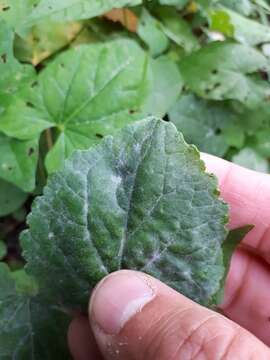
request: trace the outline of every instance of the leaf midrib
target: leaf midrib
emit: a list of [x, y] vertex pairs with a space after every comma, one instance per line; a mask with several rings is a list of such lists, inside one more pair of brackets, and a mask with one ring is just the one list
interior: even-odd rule
[[157, 121], [156, 123], [152, 130], [151, 134], [146, 136], [146, 137], [142, 142], [141, 148], [143, 148], [144, 144], [150, 139], [151, 139], [147, 147], [143, 156], [139, 161], [134, 171], [134, 176], [129, 197], [128, 200], [128, 206], [125, 224], [124, 225], [124, 229], [123, 236], [120, 242], [119, 250], [118, 255], [119, 261], [118, 270], [122, 269], [123, 258], [126, 244], [128, 240], [128, 225], [130, 218], [131, 209], [131, 205], [134, 193], [135, 186], [137, 178], [138, 171], [140, 167], [143, 163], [149, 152], [152, 146], [154, 140], [153, 135], [159, 125]]

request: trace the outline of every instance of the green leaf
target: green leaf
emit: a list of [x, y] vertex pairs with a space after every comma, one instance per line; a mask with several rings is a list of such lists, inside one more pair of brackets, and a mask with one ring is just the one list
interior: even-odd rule
[[[32, 138], [39, 135], [45, 128], [54, 127], [65, 136], [59, 138], [68, 143], [64, 145], [64, 149], [71, 144], [76, 148], [86, 148], [98, 142], [102, 136], [113, 132], [125, 124], [141, 117], [141, 109], [147, 95], [150, 84], [149, 75], [148, 57], [134, 42], [127, 40], [120, 40], [103, 44], [83, 45], [65, 52], [57, 57], [40, 75], [35, 87], [28, 87], [22, 95], [23, 100], [19, 99], [19, 105], [12, 104], [4, 115], [0, 124], [0, 129], [8, 135], [23, 139]], [[19, 114], [15, 118], [14, 111], [19, 108]]]
[[218, 100], [233, 99], [244, 103], [249, 107], [254, 108], [260, 104], [270, 96], [270, 86], [268, 82], [261, 79], [256, 73], [261, 70], [265, 70], [269, 68], [267, 59], [258, 51], [247, 46], [228, 42], [215, 42], [209, 44], [200, 50], [184, 58], [181, 63], [181, 73], [188, 87], [198, 95], [204, 98]]
[[226, 268], [228, 273], [231, 260], [233, 254], [236, 249], [241, 242], [245, 237], [254, 227], [253, 225], [246, 225], [246, 226], [239, 228], [231, 230], [228, 235], [227, 238], [223, 244], [224, 258], [224, 264]]
[[143, 1], [139, 0], [69, 0], [39, 0], [37, 6], [35, 6], [33, 10], [25, 21], [24, 26], [28, 27], [40, 21], [48, 20], [61, 21], [69, 21], [92, 18], [103, 14], [115, 8], [121, 8], [127, 6], [133, 6], [138, 5]]
[[238, 120], [233, 123], [235, 124], [228, 124], [224, 127], [223, 131], [223, 135], [228, 145], [235, 148], [240, 149], [243, 147], [246, 139], [245, 127], [241, 126], [242, 125], [238, 122], [239, 118], [236, 119]]
[[[83, 45], [65, 52], [60, 55], [41, 72], [35, 85], [27, 87], [18, 99], [14, 98], [14, 101], [3, 115], [0, 124], [0, 128], [6, 135], [22, 139], [27, 139], [39, 136], [42, 130], [52, 127], [60, 134], [55, 146], [48, 155], [46, 161], [47, 169], [51, 171], [58, 168], [64, 158], [69, 155], [75, 149], [85, 149], [98, 142], [103, 136], [113, 133], [119, 128], [152, 113], [154, 108], [154, 115], [164, 116], [168, 109], [179, 94], [182, 86], [182, 82], [176, 65], [167, 59], [153, 61], [132, 41], [123, 39], [101, 44]], [[159, 103], [153, 107], [148, 107], [158, 98]], [[163, 93], [169, 89], [169, 97], [164, 98]]]
[[144, 8], [143, 9], [139, 21], [137, 32], [141, 39], [148, 45], [150, 52], [151, 56], [157, 56], [165, 52], [169, 46], [169, 40], [162, 30], [160, 22], [155, 18]]
[[32, 66], [20, 64], [15, 58], [13, 52], [13, 48], [14, 34], [11, 28], [0, 18], [0, 75], [0, 105], [5, 97], [10, 96], [14, 93], [23, 85], [35, 77], [35, 73]]
[[244, 147], [240, 152], [233, 156], [232, 161], [237, 164], [250, 169], [261, 172], [265, 173], [269, 173], [270, 169], [268, 160], [263, 157], [255, 150], [249, 147]]
[[210, 30], [213, 31], [217, 31], [224, 34], [225, 36], [229, 37], [233, 37], [234, 33], [234, 27], [231, 21], [230, 15], [225, 11], [220, 9], [215, 9], [210, 11], [210, 21], [211, 25]]
[[192, 146], [188, 146], [172, 124], [157, 119], [149, 118], [128, 126], [113, 137], [108, 136], [97, 146], [87, 151], [77, 151], [65, 165], [64, 170], [53, 175], [44, 191], [44, 195], [36, 200], [28, 220], [30, 229], [23, 234], [21, 239], [27, 264], [27, 272], [36, 277], [41, 288], [51, 300], [73, 309], [86, 309], [89, 298], [89, 293], [99, 280], [109, 273], [122, 268], [141, 270], [153, 275], [194, 300], [207, 305], [209, 300], [217, 291], [224, 272], [222, 261], [221, 245], [227, 234], [225, 227], [228, 216], [228, 207], [218, 199], [217, 182], [215, 178], [205, 173], [205, 168], [196, 149]]
[[180, 9], [184, 8], [188, 3], [189, 0], [159, 0], [159, 3], [162, 5], [166, 5], [175, 6]]
[[[191, 94], [188, 95], [181, 96], [169, 112], [169, 118], [174, 123], [178, 130], [182, 132], [187, 142], [195, 144], [199, 149], [201, 151], [207, 152], [219, 156], [224, 156], [230, 146], [224, 134], [224, 130], [231, 125], [233, 130], [235, 133], [235, 115], [226, 105], [208, 101], [199, 98]], [[240, 135], [238, 131], [237, 138]]]
[[162, 29], [165, 35], [172, 41], [178, 45], [184, 48], [187, 53], [189, 53], [199, 48], [199, 43], [197, 39], [193, 34], [190, 26], [180, 15], [176, 10], [169, 7], [159, 7], [156, 11], [162, 25]]
[[25, 20], [29, 15], [34, 8], [35, 4], [39, 3], [39, 0], [1, 0], [0, 5], [0, 19], [2, 19], [20, 35], [22, 36], [26, 35], [26, 29], [22, 25]]
[[212, 6], [220, 1], [221, 0], [196, 0], [196, 3], [203, 9], [207, 9], [211, 6]]
[[[48, 171], [50, 173], [62, 168], [64, 163], [65, 159], [69, 157], [76, 149], [81, 147], [81, 142], [80, 142], [76, 145], [71, 141], [70, 140], [69, 136], [66, 136], [63, 132], [58, 138], [54, 146], [48, 154], [45, 160], [45, 164]], [[87, 143], [87, 139], [86, 138], [86, 143]], [[85, 147], [87, 148], [87, 144], [86, 145]]]
[[270, 28], [261, 24], [256, 21], [249, 19], [231, 10], [222, 7], [211, 11], [210, 15], [211, 23], [211, 30], [218, 31], [230, 37], [232, 37], [241, 43], [248, 45], [254, 46], [260, 44], [270, 41]]
[[14, 95], [12, 99], [0, 118], [0, 131], [4, 132], [7, 136], [22, 140], [30, 140], [38, 137], [41, 132], [46, 129], [52, 126], [49, 116], [43, 109], [36, 108], [32, 102], [32, 96], [39, 96], [36, 92], [38, 82], [34, 81], [33, 83], [26, 87], [19, 93]]
[[22, 206], [22, 205], [25, 201], [27, 197], [27, 194], [23, 192], [18, 188], [11, 184], [1, 179], [0, 180], [0, 217], [2, 217], [10, 214]]
[[257, 152], [262, 156], [266, 158], [270, 158], [270, 128], [264, 128], [266, 129], [256, 132], [255, 138], [256, 136], [256, 143], [254, 147]]
[[254, 4], [249, 0], [223, 0], [219, 2], [229, 8], [235, 11], [240, 13], [245, 16], [250, 16], [254, 10]]
[[151, 61], [151, 68], [152, 72], [151, 85], [148, 97], [145, 99], [145, 103], [143, 109], [143, 113], [146, 115], [152, 115], [157, 116], [162, 118], [168, 111], [177, 100], [182, 90], [183, 86], [183, 81], [177, 66], [168, 56], [164, 55], [155, 60]]
[[[0, 179], [3, 179], [17, 186], [26, 192], [34, 191], [35, 185], [35, 175], [38, 157], [38, 140], [32, 140], [22, 141], [10, 138], [0, 133]], [[16, 199], [18, 194], [20, 201], [17, 201], [18, 204], [24, 199], [26, 195], [21, 194], [18, 190], [14, 192]], [[16, 210], [15, 203], [11, 208], [15, 207], [12, 211]]]
[[17, 292], [15, 284], [7, 267], [2, 264], [0, 267], [0, 286], [1, 290], [0, 295], [0, 359], [41, 360], [62, 359], [71, 359], [67, 346], [66, 336], [70, 318], [58, 308], [43, 303], [40, 298], [23, 295]]
[[[0, 260], [1, 260], [5, 257], [7, 253], [7, 249], [6, 245], [4, 241], [0, 240]], [[1, 206], [1, 199], [0, 201], [0, 206]], [[1, 211], [1, 207], [0, 207], [0, 211]]]

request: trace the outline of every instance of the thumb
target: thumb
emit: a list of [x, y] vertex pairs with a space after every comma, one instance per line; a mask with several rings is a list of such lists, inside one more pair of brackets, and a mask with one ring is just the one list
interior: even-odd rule
[[101, 351], [105, 359], [128, 359], [141, 360], [210, 359], [270, 359], [270, 350], [261, 342], [252, 335], [226, 318], [195, 303], [176, 292], [156, 279], [142, 273], [131, 271], [121, 271], [110, 275], [98, 285], [92, 296], [89, 313], [91, 326]]

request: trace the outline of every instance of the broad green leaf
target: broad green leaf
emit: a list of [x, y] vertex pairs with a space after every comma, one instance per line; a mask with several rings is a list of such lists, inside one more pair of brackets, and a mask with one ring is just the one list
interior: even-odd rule
[[180, 74], [177, 66], [168, 56], [164, 55], [155, 60], [151, 62], [151, 71], [152, 75], [151, 80], [151, 85], [148, 97], [145, 99], [145, 103], [143, 109], [143, 113], [147, 115], [152, 115], [157, 116], [162, 118], [168, 111], [178, 98], [182, 90], [183, 86], [183, 80]]
[[3, 19], [10, 26], [19, 34], [23, 36], [26, 35], [26, 29], [22, 26], [23, 23], [35, 7], [36, 4], [38, 4], [39, 0], [0, 0], [0, 19]]
[[182, 293], [203, 304], [208, 304], [210, 299], [217, 291], [224, 272], [221, 247], [227, 233], [225, 228], [228, 212], [227, 206], [218, 199], [217, 182], [213, 176], [205, 173], [205, 168], [195, 147], [188, 146], [172, 124], [152, 118], [127, 126], [114, 136], [108, 136], [97, 146], [87, 151], [77, 151], [71, 159], [66, 162], [64, 170], [54, 174], [50, 179], [44, 191], [44, 195], [36, 200], [28, 220], [29, 230], [23, 233], [21, 240], [27, 262], [27, 272], [36, 277], [41, 288], [51, 300], [73, 309], [86, 309], [89, 298], [89, 293], [99, 280], [109, 273], [122, 268], [127, 268], [140, 270], [155, 276]]
[[[223, 135], [226, 140], [227, 144], [232, 147], [239, 149], [241, 149], [244, 145], [246, 137], [245, 128], [241, 126], [241, 125], [238, 120], [240, 119], [238, 117], [236, 121], [232, 124], [228, 123], [224, 128], [223, 131]], [[236, 118], [236, 113], [235, 116]]]
[[21, 294], [17, 292], [15, 283], [11, 276], [7, 267], [1, 264], [0, 269], [0, 286], [1, 290], [0, 295], [0, 358], [4, 360], [7, 359], [34, 360], [71, 359], [67, 346], [67, 331], [70, 320], [69, 316], [57, 308], [46, 304], [37, 297], [33, 297]]
[[239, 117], [240, 122], [242, 127], [246, 129], [246, 130], [250, 135], [254, 135], [254, 133], [265, 130], [270, 129], [270, 113], [269, 100], [262, 103], [257, 107], [251, 110], [245, 108], [240, 110]]
[[225, 11], [220, 9], [215, 9], [211, 11], [209, 15], [210, 19], [210, 30], [212, 31], [216, 31], [221, 33], [228, 37], [232, 37], [233, 39], [235, 29], [233, 24], [231, 23], [231, 19], [229, 14]]
[[[4, 241], [0, 240], [0, 260], [1, 260], [5, 257], [7, 253], [7, 249], [6, 245]], [[1, 200], [0, 202], [0, 210], [1, 208]], [[0, 187], [0, 191], [1, 193], [1, 189]]]
[[15, 58], [13, 52], [13, 46], [14, 36], [13, 32], [9, 26], [0, 18], [0, 107], [1, 103], [5, 97], [10, 96], [14, 93], [23, 85], [35, 76], [35, 73], [32, 67], [28, 65], [21, 65]]
[[143, 9], [140, 17], [137, 32], [141, 39], [148, 45], [150, 52], [151, 56], [157, 56], [161, 54], [166, 51], [169, 46], [169, 40], [162, 30], [160, 22], [154, 17], [145, 9]]
[[[70, 50], [60, 55], [41, 73], [35, 86], [27, 88], [22, 96], [24, 100], [19, 99], [20, 106], [12, 104], [2, 118], [0, 129], [8, 135], [23, 139], [32, 138], [39, 135], [42, 130], [49, 127], [55, 127], [65, 136], [61, 138], [79, 148], [86, 148], [99, 141], [102, 136], [113, 132], [125, 124], [141, 117], [140, 111], [150, 88], [148, 57], [134, 42], [127, 40], [120, 40], [102, 44], [84, 45]], [[18, 116], [14, 117], [14, 110], [20, 108]]]
[[25, 201], [27, 197], [27, 194], [22, 191], [18, 188], [11, 184], [1, 179], [0, 180], [0, 217], [2, 217], [10, 214], [19, 208]]
[[225, 128], [235, 123], [235, 116], [231, 110], [223, 104], [220, 104], [200, 99], [191, 94], [189, 95], [181, 96], [180, 98], [172, 108], [169, 113], [169, 118], [174, 123], [178, 130], [182, 132], [188, 142], [194, 144], [202, 151], [207, 152], [219, 156], [224, 156], [229, 147], [223, 132]]
[[[41, 72], [34, 86], [28, 86], [18, 99], [14, 98], [14, 101], [3, 115], [0, 124], [0, 128], [6, 135], [22, 139], [37, 137], [44, 129], [52, 127], [59, 132], [59, 139], [46, 160], [47, 169], [51, 170], [62, 164], [62, 160], [75, 149], [85, 149], [98, 142], [103, 136], [110, 134], [127, 124], [144, 117], [147, 114], [151, 114], [163, 116], [180, 93], [182, 82], [176, 65], [167, 59], [153, 61], [132, 41], [123, 39], [101, 44], [83, 45], [65, 52], [60, 55]], [[160, 102], [150, 107], [157, 98]], [[162, 96], [168, 90], [167, 97]]]
[[159, 7], [156, 12], [161, 23], [164, 34], [172, 41], [178, 45], [184, 48], [187, 53], [189, 53], [199, 48], [199, 43], [197, 39], [193, 34], [190, 26], [181, 16], [175, 9], [168, 7]]
[[[35, 175], [38, 157], [38, 140], [32, 140], [22, 141], [10, 138], [0, 133], [0, 179], [3, 179], [17, 186], [26, 192], [34, 191], [35, 183]], [[19, 207], [24, 200], [26, 196], [17, 190], [13, 190], [15, 195], [17, 194], [22, 201], [18, 201]], [[14, 202], [18, 196], [15, 196]], [[17, 209], [14, 204], [15, 207], [13, 211]]]
[[3, 112], [0, 118], [0, 131], [3, 131], [7, 136], [23, 140], [27, 140], [35, 138], [44, 130], [52, 126], [52, 124], [48, 115], [47, 112], [40, 111], [40, 109], [35, 107], [32, 102], [32, 95], [36, 96], [36, 90], [38, 82], [34, 80], [34, 82], [25, 87], [22, 92], [18, 93], [14, 95], [12, 100], [7, 107], [5, 112]]
[[233, 155], [232, 161], [237, 164], [250, 169], [261, 172], [265, 173], [269, 173], [270, 169], [269, 162], [257, 152], [253, 149], [249, 147], [244, 147], [239, 153], [234, 156]]
[[228, 36], [234, 38], [241, 43], [248, 45], [254, 46], [260, 44], [270, 41], [270, 28], [261, 24], [256, 21], [249, 19], [231, 10], [222, 7], [211, 11], [210, 15], [211, 23], [211, 29], [223, 33]]
[[69, 21], [92, 18], [103, 14], [115, 8], [121, 8], [127, 6], [133, 6], [138, 5], [143, 1], [139, 0], [69, 0], [39, 0], [37, 6], [35, 6], [33, 10], [25, 21], [23, 26], [30, 26], [42, 20], [50, 19], [56, 21]]
[[258, 71], [268, 69], [269, 67], [267, 59], [258, 51], [247, 46], [228, 42], [215, 42], [209, 44], [200, 50], [183, 59], [181, 63], [181, 73], [188, 87], [198, 95], [205, 98], [216, 100], [234, 99], [244, 103], [252, 109], [260, 104], [270, 96], [270, 86], [268, 82], [263, 80], [256, 74]]

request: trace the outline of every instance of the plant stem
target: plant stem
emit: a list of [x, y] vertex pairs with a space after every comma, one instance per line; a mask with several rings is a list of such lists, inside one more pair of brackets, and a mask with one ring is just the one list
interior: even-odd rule
[[48, 150], [51, 150], [52, 146], [53, 148], [53, 143], [51, 129], [46, 129], [45, 133], [46, 135], [47, 147], [48, 145]]

